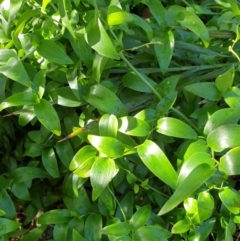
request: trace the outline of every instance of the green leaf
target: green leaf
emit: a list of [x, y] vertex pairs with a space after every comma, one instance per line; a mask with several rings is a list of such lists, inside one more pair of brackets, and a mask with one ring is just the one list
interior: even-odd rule
[[172, 235], [169, 231], [159, 226], [153, 226], [150, 225], [139, 228], [134, 234], [133, 237], [133, 241], [141, 241], [152, 240], [156, 240], [167, 241]]
[[0, 61], [0, 65], [4, 65], [8, 63], [6, 62], [8, 62], [10, 58], [15, 58], [16, 60], [18, 56], [17, 55], [16, 51], [12, 49], [0, 49], [0, 54], [1, 58]]
[[35, 76], [33, 80], [33, 88], [32, 86], [33, 92], [34, 94], [38, 94], [39, 98], [41, 99], [43, 96], [45, 90], [46, 76], [46, 70], [40, 70]]
[[59, 14], [60, 14], [62, 21], [69, 31], [73, 38], [76, 38], [75, 34], [68, 17], [67, 13], [66, 4], [70, 5], [70, 1], [69, 0], [65, 1], [67, 0], [59, 0], [58, 3]]
[[169, 94], [168, 94], [162, 98], [158, 104], [157, 105], [156, 111], [157, 113], [156, 112], [157, 117], [162, 117], [166, 114], [168, 113], [168, 112], [174, 104], [176, 100], [178, 92], [176, 91], [171, 91], [173, 92], [169, 92]]
[[204, 163], [197, 166], [183, 181], [177, 188], [171, 197], [167, 201], [162, 208], [158, 214], [158, 215], [162, 215], [170, 211], [180, 204], [182, 201], [188, 197], [194, 192], [212, 176], [215, 171], [215, 168], [210, 167], [209, 165]]
[[184, 162], [180, 170], [178, 177], [178, 183], [177, 181], [178, 186], [182, 183], [187, 176], [199, 165], [205, 163], [212, 167], [214, 166], [215, 162], [210, 156], [211, 155], [205, 152], [197, 152], [184, 161]]
[[87, 240], [101, 241], [101, 234], [100, 230], [102, 229], [102, 219], [101, 215], [97, 214], [90, 214], [86, 219], [84, 227], [84, 236], [86, 239]]
[[43, 99], [41, 99], [39, 104], [34, 105], [34, 111], [38, 120], [39, 120], [41, 124], [56, 135], [59, 136], [61, 135], [61, 130], [60, 121], [57, 113], [53, 107], [47, 100]]
[[55, 145], [57, 156], [58, 154], [58, 157], [64, 165], [64, 166], [68, 168], [71, 160], [73, 158], [74, 154], [73, 148], [72, 147], [68, 140], [67, 140], [63, 142], [59, 142]]
[[220, 126], [227, 124], [237, 124], [240, 118], [239, 113], [239, 109], [227, 108], [223, 108], [213, 113], [210, 117], [205, 125], [204, 130], [204, 134], [207, 135], [213, 130]]
[[154, 45], [155, 52], [162, 74], [165, 74], [167, 71], [171, 61], [173, 53], [174, 45], [174, 36], [171, 30], [161, 33], [161, 36], [157, 37], [154, 37], [153, 42], [157, 42]]
[[224, 91], [224, 101], [232, 108], [240, 108], [240, 89], [237, 87], [236, 86], [232, 87], [229, 91], [228, 89], [225, 93]]
[[56, 178], [60, 177], [58, 166], [57, 159], [54, 152], [53, 148], [47, 148], [42, 151], [42, 159], [43, 165], [48, 173], [54, 178]]
[[181, 220], [174, 224], [171, 230], [172, 233], [177, 234], [181, 234], [186, 232], [190, 229], [191, 225], [190, 226], [189, 220], [185, 219], [184, 219], [182, 220]]
[[17, 229], [21, 226], [21, 223], [16, 222], [5, 218], [0, 218], [0, 235], [6, 234], [11, 232]]
[[93, 188], [92, 195], [92, 200], [95, 201], [106, 187], [112, 179], [115, 173], [116, 169], [114, 160], [110, 159], [111, 158], [100, 157], [98, 158], [96, 158], [95, 162], [94, 162], [90, 172], [90, 178], [91, 184]]
[[126, 109], [125, 107], [117, 96], [111, 91], [102, 85], [98, 84], [100, 85], [95, 85], [91, 86], [89, 93], [85, 94], [83, 97], [88, 103], [92, 105], [96, 108], [104, 112], [118, 116], [123, 116], [127, 114]]
[[[44, 170], [36, 167], [24, 166], [26, 167], [19, 167], [16, 169], [12, 171], [11, 176], [13, 183], [19, 183], [23, 182], [37, 178], [49, 178], [49, 174]], [[24, 176], [23, 174], [24, 172]]]
[[72, 171], [82, 166], [84, 162], [88, 160], [90, 158], [95, 157], [97, 153], [96, 149], [89, 145], [85, 145], [87, 146], [82, 147], [74, 156], [69, 166], [69, 170]]
[[118, 125], [118, 121], [115, 115], [104, 114], [100, 119], [99, 124], [99, 132], [101, 136], [113, 137], [114, 139], [117, 135]]
[[104, 28], [101, 22], [96, 13], [95, 12], [95, 16], [89, 21], [87, 26], [86, 29], [86, 40], [91, 47], [97, 52], [101, 55], [113, 59], [119, 59], [119, 54], [117, 53], [115, 48], [112, 42]]
[[21, 240], [22, 241], [28, 241], [39, 240], [41, 237], [46, 228], [46, 227], [47, 226], [43, 225], [40, 227], [34, 228], [34, 229], [29, 232], [30, 233], [24, 234], [24, 235]]
[[194, 214], [198, 211], [197, 207], [197, 203], [198, 203], [196, 199], [190, 197], [186, 199], [185, 199], [183, 203], [184, 208], [187, 214]]
[[69, 228], [69, 224], [67, 223], [60, 223], [62, 224], [58, 224], [54, 225], [53, 234], [53, 236], [54, 240], [63, 241], [67, 240], [67, 237]]
[[21, 92], [12, 95], [5, 99], [0, 105], [0, 111], [6, 108], [16, 106], [33, 105], [34, 105], [40, 102], [40, 101], [37, 95], [27, 92]]
[[223, 93], [227, 90], [231, 88], [232, 84], [233, 84], [235, 71], [234, 66], [232, 66], [232, 67], [222, 74], [217, 77], [215, 81], [216, 85], [216, 86], [221, 93]]
[[140, 228], [146, 224], [150, 216], [151, 212], [151, 207], [150, 205], [146, 205], [144, 206], [139, 208], [134, 214], [129, 221], [130, 224], [132, 229], [136, 230]]
[[220, 158], [219, 169], [220, 171], [225, 173], [226, 174], [230, 176], [233, 175], [239, 175], [240, 173], [240, 164], [239, 160], [240, 152], [240, 147], [237, 147], [232, 149]]
[[65, 209], [61, 209], [57, 210], [53, 210], [46, 212], [43, 214], [38, 218], [38, 223], [41, 224], [56, 224], [65, 223], [70, 221], [72, 217], [71, 214], [71, 212]]
[[137, 150], [140, 157], [143, 162], [153, 174], [172, 188], [174, 189], [176, 188], [177, 180], [177, 174], [170, 162], [167, 158], [162, 150], [153, 142], [149, 140], [146, 140], [142, 145], [138, 146]]
[[0, 187], [0, 201], [1, 199], [0, 205], [0, 209], [4, 211], [5, 213], [5, 215], [4, 216], [9, 219], [15, 220], [16, 218], [16, 212], [14, 204], [11, 198], [8, 194], [6, 190], [1, 186]]
[[149, 135], [150, 129], [150, 127], [148, 123], [143, 120], [135, 118], [136, 117], [126, 116], [121, 118], [120, 117], [119, 121], [120, 126], [118, 130], [123, 133], [128, 135], [137, 136], [145, 136]]
[[181, 25], [189, 29], [199, 37], [201, 38], [206, 48], [209, 44], [210, 43], [210, 39], [207, 27], [206, 27], [202, 21], [197, 15], [192, 12], [185, 10], [183, 11], [181, 11], [177, 16], [176, 20], [181, 23]]
[[11, 57], [5, 65], [1, 66], [0, 67], [0, 73], [1, 73], [10, 79], [11, 79], [25, 86], [30, 87], [31, 85], [31, 83], [27, 73], [24, 67], [20, 61], [17, 58]]
[[167, 78], [160, 82], [160, 83], [157, 87], [157, 91], [159, 92], [162, 97], [163, 98], [169, 94], [171, 92], [175, 91], [176, 89], [177, 84], [181, 76], [179, 75], [171, 75], [171, 76]]
[[221, 200], [224, 205], [231, 213], [235, 214], [235, 215], [240, 213], [240, 194], [236, 190], [229, 187], [227, 187], [222, 190], [222, 191], [219, 192], [219, 196]]
[[50, 62], [61, 64], [73, 64], [73, 62], [63, 50], [59, 45], [54, 42], [50, 40], [42, 40], [39, 44], [36, 49], [39, 54], [44, 58], [45, 58]]
[[201, 223], [202, 222], [206, 220], [211, 217], [212, 214], [215, 206], [214, 204], [215, 204], [214, 200], [212, 196], [209, 192], [200, 192], [198, 196], [198, 212]]
[[[134, 72], [129, 72], [122, 77], [122, 81], [124, 86], [137, 91], [147, 93], [152, 93], [152, 91]], [[148, 82], [151, 86], [156, 87], [157, 84], [151, 79], [145, 75], [144, 74], [140, 74], [144, 77], [144, 79], [148, 81]]]
[[190, 139], [197, 139], [197, 133], [188, 125], [182, 121], [179, 120], [175, 118], [169, 117], [166, 117], [159, 119], [157, 125], [157, 129], [156, 131], [162, 134], [169, 136], [181, 138]]
[[89, 141], [99, 152], [104, 154], [109, 157], [118, 157], [122, 156], [124, 151], [124, 147], [123, 143], [116, 139], [111, 137], [103, 137], [92, 135], [88, 135], [88, 139]]
[[109, 235], [121, 236], [126, 235], [130, 232], [130, 226], [129, 224], [125, 222], [120, 222], [122, 223], [116, 223], [109, 225], [105, 227], [101, 230], [101, 233]]
[[12, 190], [11, 190], [14, 195], [21, 200], [30, 201], [31, 199], [28, 188], [25, 183], [16, 183], [12, 185]]
[[215, 83], [206, 82], [202, 82], [200, 83], [196, 83], [189, 85], [183, 88], [190, 92], [196, 95], [206, 99], [207, 100], [213, 101], [217, 101], [221, 99], [222, 95], [220, 91], [217, 88], [215, 84]]
[[[115, 215], [115, 216], [121, 220], [122, 222], [125, 218], [129, 220], [132, 217], [133, 213], [134, 203], [134, 199], [133, 192], [131, 191], [129, 191], [122, 199], [120, 202], [120, 206], [119, 204]], [[126, 213], [124, 218], [122, 212]]]
[[100, 213], [104, 216], [113, 216], [115, 212], [116, 206], [116, 202], [115, 198], [109, 190], [109, 188], [105, 188], [101, 194], [100, 195], [98, 199], [98, 205]]
[[240, 146], [240, 137], [239, 139], [240, 133], [240, 126], [236, 124], [228, 124], [219, 127], [210, 132], [207, 137], [207, 142], [208, 144], [214, 151], [219, 152], [223, 151], [224, 149], [231, 148], [235, 147]]
[[86, 178], [90, 176], [90, 171], [92, 166], [95, 161], [96, 157], [94, 156], [92, 157], [91, 157], [81, 162], [81, 166], [80, 164], [79, 166], [75, 171], [74, 169], [74, 174], [75, 174], [80, 177], [82, 178]]

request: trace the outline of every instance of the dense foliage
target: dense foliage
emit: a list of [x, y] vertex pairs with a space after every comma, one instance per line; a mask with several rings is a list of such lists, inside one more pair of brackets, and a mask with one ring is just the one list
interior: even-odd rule
[[33, 241], [37, 240], [74, 241], [95, 241], [100, 240], [121, 241], [179, 240], [200, 241], [208, 240], [227, 241], [239, 240], [240, 208], [239, 178], [240, 170], [240, 129], [239, 32], [240, 10], [237, 0], [173, 1], [143, 0], [1, 0], [0, 9], [0, 214], [0, 241], [12, 240]]

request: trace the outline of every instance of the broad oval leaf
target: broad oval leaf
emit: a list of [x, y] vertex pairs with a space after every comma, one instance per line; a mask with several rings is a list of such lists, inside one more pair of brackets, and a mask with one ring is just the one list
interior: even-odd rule
[[210, 132], [220, 126], [227, 124], [237, 124], [240, 118], [239, 111], [239, 109], [229, 108], [225, 108], [221, 109], [212, 114], [211, 116], [208, 120], [204, 128], [204, 134], [208, 135]]
[[175, 118], [169, 117], [165, 117], [160, 119], [159, 118], [157, 125], [157, 132], [158, 132], [165, 135], [175, 137], [189, 139], [197, 139], [197, 133], [188, 125], [182, 121], [179, 120]]
[[172, 58], [174, 46], [174, 36], [171, 30], [162, 33], [160, 37], [156, 37], [153, 39], [155, 52], [162, 74], [165, 74], [167, 71]]
[[61, 64], [73, 64], [73, 62], [63, 50], [59, 45], [54, 42], [50, 40], [46, 40], [46, 38], [44, 41], [43, 39], [37, 47], [37, 51], [42, 57], [47, 59], [50, 62]]
[[190, 228], [191, 226], [189, 220], [185, 219], [184, 219], [182, 220], [181, 220], [174, 224], [171, 230], [172, 233], [179, 234], [177, 233], [181, 234], [187, 232]]
[[206, 99], [207, 100], [213, 101], [217, 101], [221, 99], [222, 95], [220, 91], [217, 88], [215, 84], [216, 83], [206, 82], [202, 82], [200, 83], [196, 83], [189, 85], [183, 88], [190, 92], [196, 95]]
[[[152, 93], [152, 91], [134, 72], [129, 72], [122, 77], [122, 81], [124, 86], [137, 91], [145, 93]], [[143, 74], [141, 74], [144, 78], [152, 87], [156, 87], [157, 84], [151, 79], [145, 75]]]
[[31, 86], [31, 82], [25, 69], [21, 62], [16, 58], [12, 57], [8, 60], [7, 64], [0, 66], [0, 73], [1, 73], [10, 79], [11, 79], [25, 86], [29, 87]]
[[90, 172], [90, 178], [91, 184], [93, 188], [92, 195], [92, 200], [95, 201], [103, 191], [112, 179], [115, 173], [115, 161], [109, 158], [99, 157], [94, 162]]
[[100, 119], [99, 124], [99, 132], [101, 136], [106, 136], [115, 138], [117, 135], [118, 125], [118, 121], [116, 117], [116, 116], [108, 114], [104, 114]]
[[13, 221], [9, 219], [4, 218], [0, 218], [0, 235], [3, 235], [11, 232], [15, 230], [21, 226], [21, 223]]
[[[19, 167], [16, 169], [12, 171], [11, 176], [13, 183], [19, 183], [23, 182], [37, 178], [49, 178], [49, 174], [44, 170], [36, 167], [24, 166], [26, 167]], [[24, 176], [23, 174], [24, 172]]]
[[44, 166], [46, 170], [53, 178], [57, 178], [60, 177], [58, 166], [57, 159], [54, 152], [53, 148], [47, 148], [42, 151], [42, 161]]
[[176, 188], [177, 180], [177, 174], [167, 157], [166, 157], [164, 153], [158, 146], [158, 145], [153, 142], [147, 139], [144, 143], [139, 146], [138, 146], [137, 150], [140, 157], [143, 162], [153, 174], [172, 188], [174, 189]]
[[105, 227], [101, 230], [101, 233], [109, 235], [121, 236], [126, 235], [130, 232], [130, 225], [126, 222], [119, 222], [121, 223], [116, 223], [109, 225]]
[[233, 83], [235, 71], [234, 66], [232, 66], [232, 67], [222, 74], [217, 77], [215, 81], [216, 85], [216, 86], [221, 93], [224, 93], [227, 89], [231, 88], [231, 87]]
[[0, 105], [0, 111], [6, 108], [16, 106], [30, 105], [34, 105], [38, 103], [40, 101], [37, 95], [27, 92], [21, 92], [12, 95], [4, 100]]
[[240, 194], [236, 190], [229, 187], [227, 187], [222, 190], [222, 191], [219, 192], [219, 196], [221, 200], [224, 205], [231, 213], [235, 214], [239, 214], [240, 212]]
[[4, 213], [5, 218], [11, 219], [14, 220], [16, 219], [16, 210], [13, 202], [11, 198], [5, 189], [1, 186], [0, 187], [0, 196], [1, 200], [0, 205], [0, 209], [5, 212]]
[[156, 225], [157, 226], [147, 225], [149, 226], [144, 226], [140, 228], [134, 233], [133, 238], [134, 241], [158, 240], [160, 240], [165, 241], [169, 239], [172, 235], [169, 231], [161, 227]]
[[102, 85], [98, 84], [100, 85], [95, 85], [91, 86], [89, 93], [85, 94], [83, 97], [85, 101], [86, 101], [92, 105], [96, 108], [107, 113], [116, 115], [117, 116], [123, 116], [127, 114], [126, 108], [125, 107], [117, 96], [111, 91]]
[[134, 214], [129, 221], [130, 224], [133, 229], [136, 230], [145, 225], [147, 222], [150, 216], [151, 212], [151, 207], [150, 205], [146, 205], [144, 206], [139, 208]]
[[34, 105], [34, 111], [36, 115], [37, 118], [43, 126], [44, 126], [50, 131], [59, 136], [61, 135], [61, 130], [60, 121], [57, 113], [53, 107], [47, 100], [43, 99], [41, 99], [39, 104]]
[[[93, 240], [100, 241], [101, 239], [101, 234], [100, 230], [102, 229], [102, 216], [99, 214], [90, 214], [86, 219], [84, 227], [84, 236], [86, 239], [87, 240]], [[81, 241], [80, 239], [79, 241]]]
[[12, 49], [0, 49], [0, 54], [1, 58], [0, 61], [0, 65], [4, 65], [8, 63], [6, 62], [8, 62], [10, 58], [15, 58], [16, 60], [18, 56], [17, 55], [16, 51]]
[[60, 209], [58, 210], [52, 210], [45, 213], [41, 215], [38, 219], [38, 223], [41, 224], [56, 224], [69, 222], [71, 220], [72, 216], [70, 211], [65, 209]]
[[90, 171], [92, 166], [96, 159], [96, 157], [94, 156], [92, 157], [91, 157], [81, 162], [81, 164], [76, 170], [75, 169], [73, 173], [82, 178], [86, 178], [90, 176]]
[[240, 146], [240, 137], [239, 139], [240, 133], [240, 126], [236, 124], [227, 124], [229, 125], [224, 125], [217, 128], [208, 134], [207, 138], [207, 142], [208, 144], [214, 151], [219, 152], [223, 151], [224, 149], [231, 148], [235, 147]]
[[104, 154], [109, 157], [118, 157], [122, 156], [124, 151], [124, 147], [123, 143], [116, 139], [111, 137], [103, 137], [92, 135], [88, 135], [88, 139], [89, 141], [100, 153]]
[[200, 192], [198, 196], [198, 211], [199, 217], [201, 222], [206, 220], [211, 217], [212, 214], [215, 206], [214, 205], [214, 199], [210, 193], [208, 192]]
[[84, 162], [90, 158], [95, 157], [97, 153], [96, 149], [90, 145], [85, 145], [87, 146], [82, 147], [74, 156], [69, 166], [69, 170], [72, 171], [75, 169], [79, 168]]
[[183, 181], [177, 188], [171, 197], [167, 201], [162, 208], [158, 214], [158, 215], [162, 215], [170, 211], [180, 204], [182, 201], [188, 197], [195, 191], [203, 184], [214, 174], [215, 170], [216, 169], [211, 167], [207, 164], [203, 163], [203, 164], [198, 165]]
[[136, 117], [126, 116], [119, 119], [120, 123], [119, 131], [127, 135], [138, 136], [145, 136], [149, 135], [150, 129], [150, 127], [148, 123], [143, 120], [135, 118]]
[[232, 149], [220, 158], [219, 169], [222, 173], [223, 172], [228, 175], [239, 175], [240, 173], [240, 163], [239, 159], [240, 155], [240, 147], [237, 147]]

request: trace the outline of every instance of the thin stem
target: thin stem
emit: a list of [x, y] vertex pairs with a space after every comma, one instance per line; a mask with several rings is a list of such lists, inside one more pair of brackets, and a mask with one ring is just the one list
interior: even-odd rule
[[117, 203], [123, 216], [125, 222], [126, 220], [127, 222], [127, 219], [124, 211], [121, 205], [117, 199], [112, 191], [108, 185], [108, 188], [109, 192], [110, 192]]

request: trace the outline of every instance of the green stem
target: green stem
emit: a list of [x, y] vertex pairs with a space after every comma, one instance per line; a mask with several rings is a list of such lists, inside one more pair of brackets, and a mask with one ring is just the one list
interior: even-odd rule
[[[125, 63], [140, 79], [149, 87], [156, 97], [160, 100], [162, 100], [162, 98], [161, 96], [153, 86], [143, 77], [125, 57], [122, 52], [120, 52], [120, 56]], [[173, 107], [171, 107], [171, 110], [182, 118], [198, 133], [200, 133], [200, 132], [197, 126], [192, 123], [185, 115], [175, 108]]]

